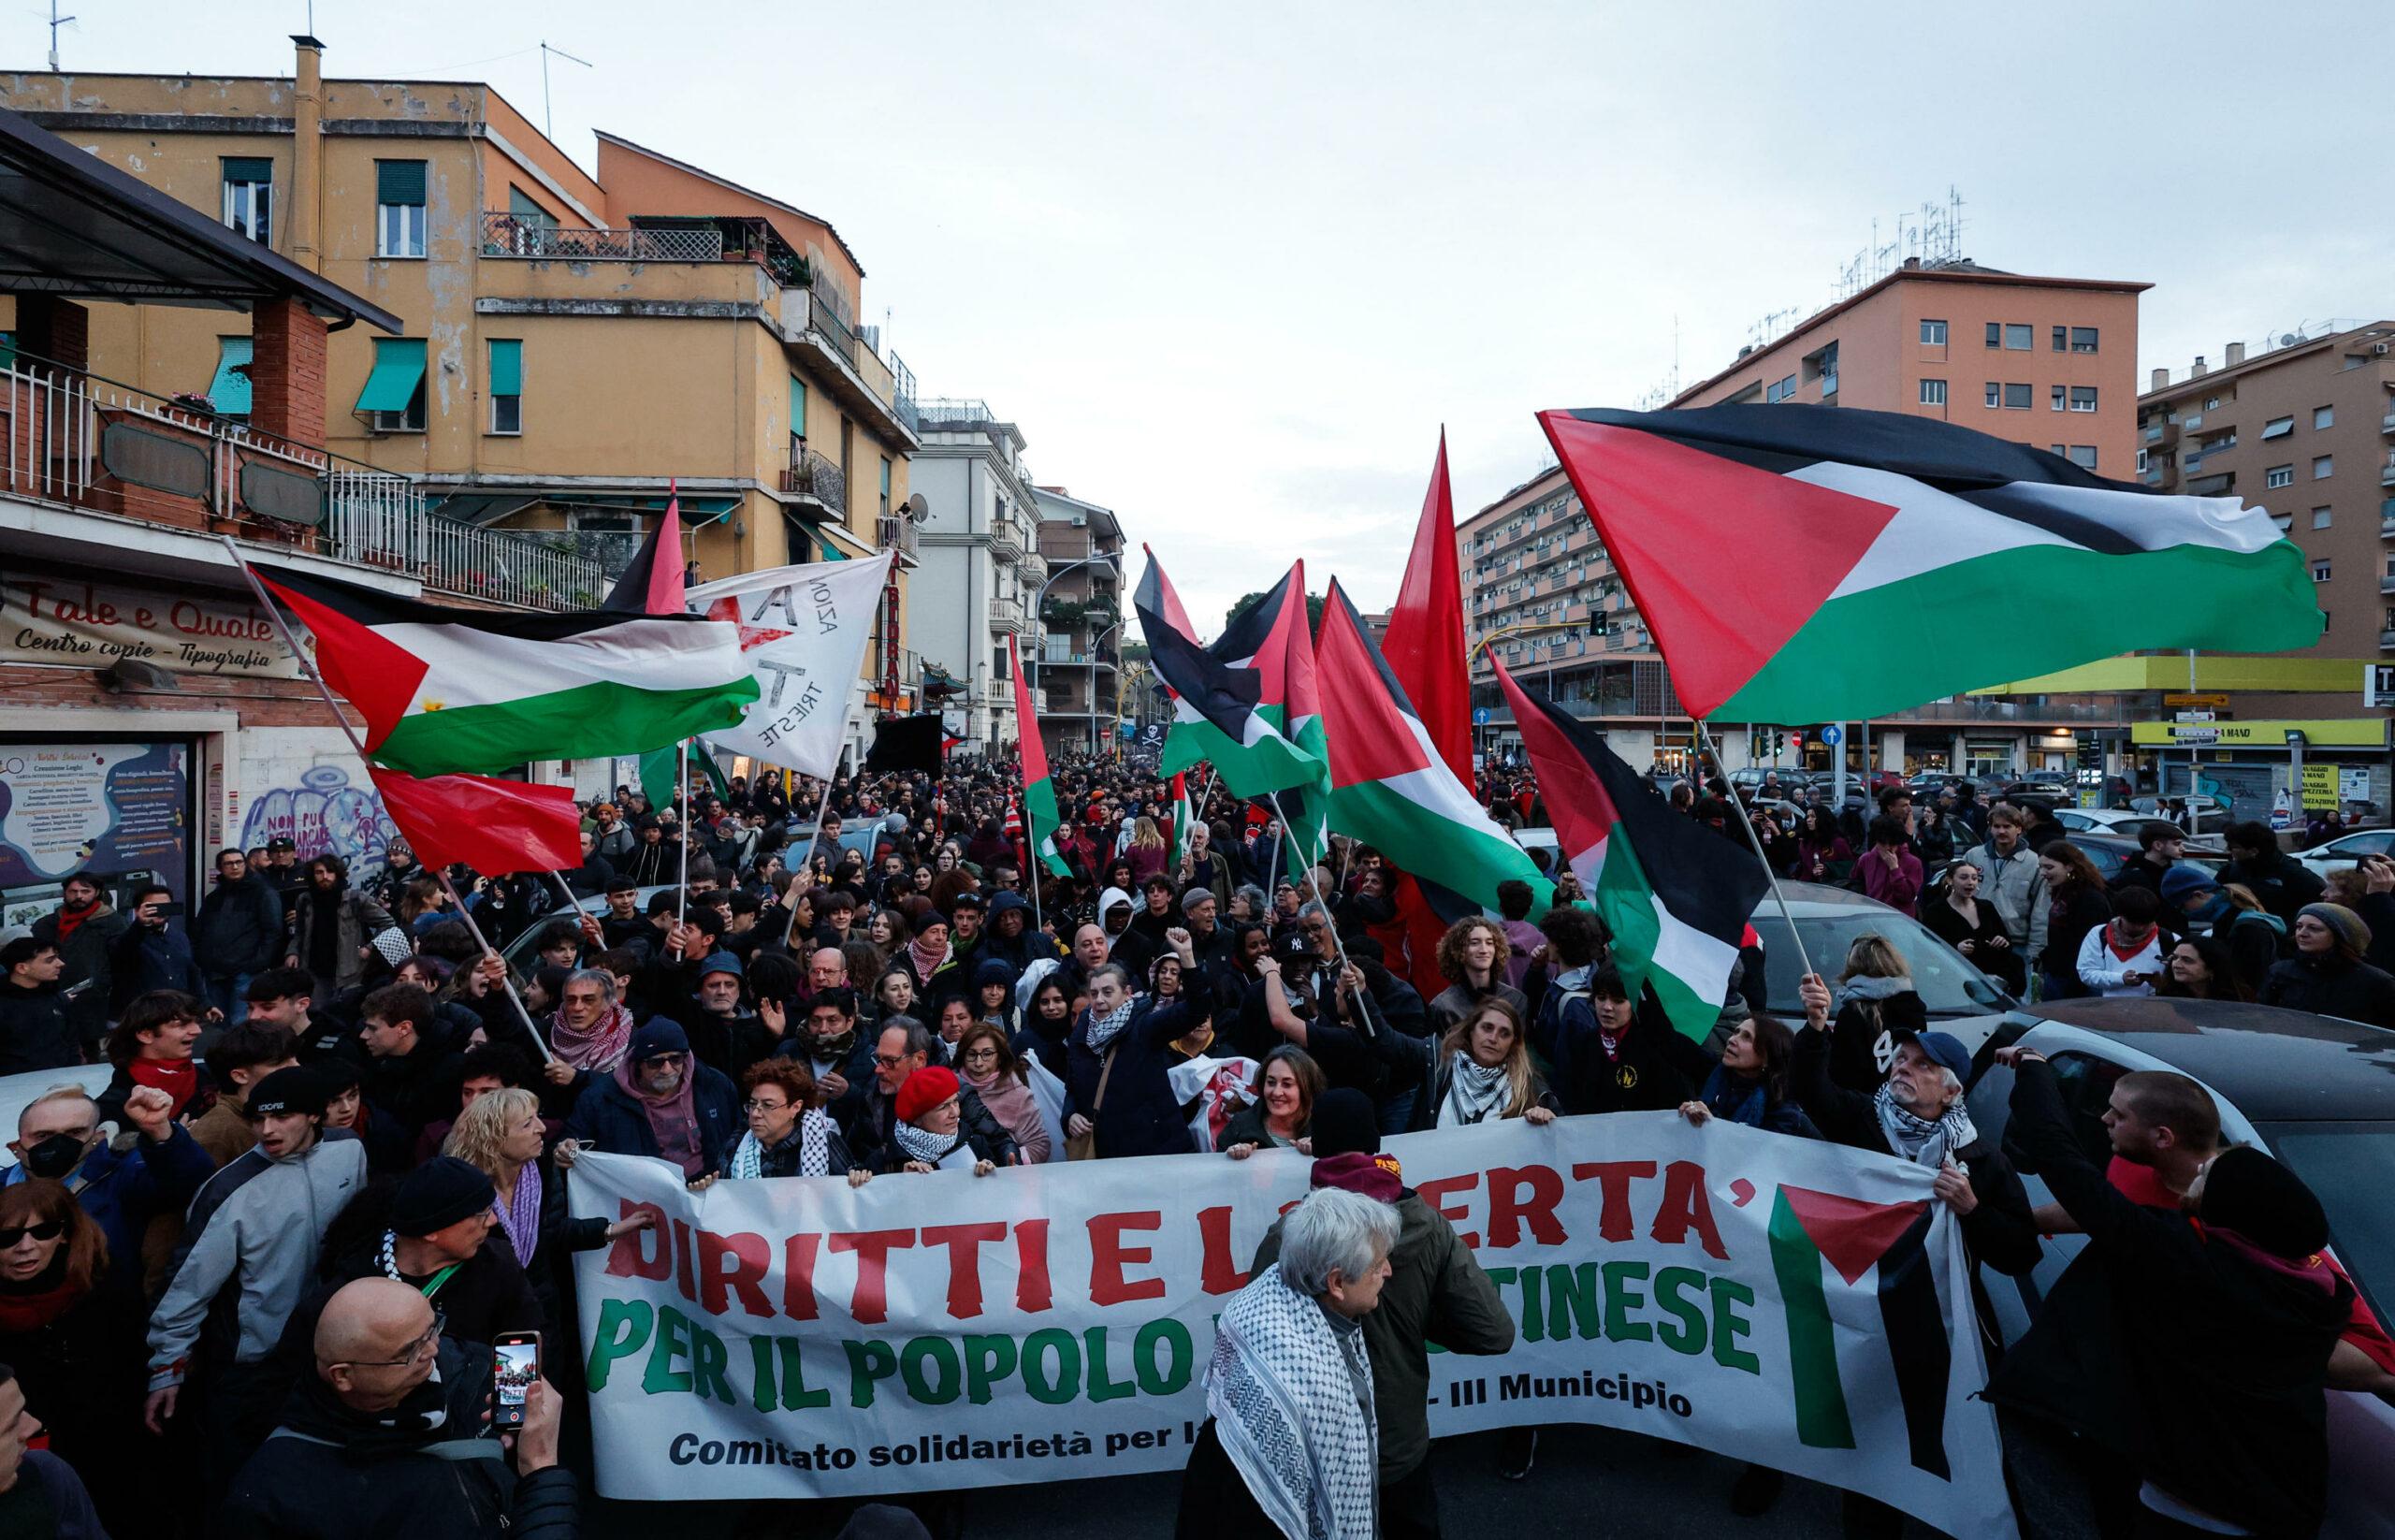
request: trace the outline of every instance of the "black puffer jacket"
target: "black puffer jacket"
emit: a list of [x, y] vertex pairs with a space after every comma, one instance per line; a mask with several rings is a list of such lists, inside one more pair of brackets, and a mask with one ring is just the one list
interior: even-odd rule
[[487, 1352], [443, 1339], [437, 1361], [442, 1383], [446, 1388], [444, 1426], [414, 1436], [395, 1433], [338, 1403], [312, 1375], [295, 1392], [279, 1427], [238, 1474], [222, 1513], [224, 1533], [283, 1540], [415, 1540], [419, 1537], [508, 1535], [513, 1540], [576, 1540], [580, 1485], [571, 1471], [558, 1465], [520, 1477], [495, 1438], [455, 1438], [455, 1430], [477, 1430], [492, 1387]]
[[2264, 977], [2258, 995], [2258, 1002], [2385, 1027], [2395, 1027], [2395, 977], [2367, 964], [2354, 961], [2338, 952], [2317, 958], [2299, 954], [2274, 964]]
[[2272, 1268], [2201, 1230], [2183, 1213], [2141, 1207], [2112, 1186], [2080, 1146], [2050, 1067], [2032, 1061], [2018, 1068], [2007, 1139], [2088, 1234], [2089, 1243], [2050, 1293], [2029, 1332], [2004, 1359], [1985, 1393], [1999, 1405], [2050, 1420], [2131, 1463], [2137, 1472], [2185, 1503], [2278, 1540], [2299, 1540], [2316, 1532], [2325, 1511], [2328, 1474], [2324, 1379], [2327, 1362], [2352, 1305], [2351, 1285], [2317, 1287], [2291, 1268]]
[[202, 899], [192, 927], [193, 949], [203, 973], [223, 977], [260, 972], [280, 963], [285, 919], [280, 893], [264, 876], [244, 876], [230, 882], [221, 882]]

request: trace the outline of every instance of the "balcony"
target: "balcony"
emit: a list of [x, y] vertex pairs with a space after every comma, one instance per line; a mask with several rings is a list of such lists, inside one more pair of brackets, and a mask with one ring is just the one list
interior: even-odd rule
[[896, 551], [899, 566], [910, 570], [919, 566], [917, 528], [913, 520], [902, 516], [882, 515], [877, 520], [877, 541], [880, 549]]
[[1027, 629], [1023, 603], [1020, 599], [1011, 597], [999, 597], [989, 600], [987, 607], [987, 620], [992, 631], [1002, 633], [1022, 632]]
[[1027, 548], [1020, 532], [1009, 521], [1001, 521], [994, 527], [990, 539], [990, 551], [993, 558], [1001, 564], [1013, 565], [1020, 563], [1025, 556]]
[[2383, 651], [2395, 651], [2395, 629], [2384, 630], [2380, 632], [2379, 644]]
[[1047, 559], [1036, 549], [1026, 549], [1018, 563], [1019, 578], [1025, 584], [1036, 588], [1048, 581], [1051, 570]]
[[2395, 537], [2395, 514], [2382, 514], [2381, 538]]
[[716, 262], [726, 260], [725, 232], [716, 227], [578, 229], [525, 220], [504, 210], [483, 211], [483, 256], [544, 260], [586, 261], [603, 260], [648, 262], [660, 261]]
[[2395, 486], [2395, 463], [2390, 463], [2382, 467], [2380, 480], [2381, 486]]
[[2395, 413], [2391, 413], [2382, 418], [2381, 425], [2382, 433], [2395, 434]]
[[537, 536], [481, 528], [430, 513], [417, 481], [269, 434], [214, 412], [203, 398], [163, 399], [89, 373], [67, 370], [22, 356], [0, 373], [0, 434], [6, 437], [0, 492], [205, 535], [231, 534], [412, 577], [435, 592], [524, 607], [559, 608], [594, 605], [606, 588], [598, 564]]
[[781, 473], [781, 489], [784, 493], [814, 501], [836, 521], [845, 521], [848, 509], [848, 496], [844, 472], [837, 464], [814, 450], [792, 447]]
[[2395, 572], [2382, 575], [2381, 584], [2381, 594], [2395, 594]]

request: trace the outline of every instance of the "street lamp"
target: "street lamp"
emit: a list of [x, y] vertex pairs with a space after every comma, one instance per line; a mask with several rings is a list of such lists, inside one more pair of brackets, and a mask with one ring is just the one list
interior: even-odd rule
[[[1034, 617], [1043, 617], [1045, 595], [1057, 580], [1069, 572], [1081, 567], [1102, 566], [1114, 574], [1119, 584], [1122, 576], [1121, 568], [1114, 557], [1101, 553], [1070, 561], [1052, 569], [1049, 576], [1036, 591], [1033, 606]], [[1095, 696], [1096, 654], [1097, 636], [1103, 632], [1092, 634], [1090, 669], [1091, 714], [1095, 732], [1096, 705]], [[1026, 689], [1037, 689], [1044, 671], [1044, 659], [1038, 658], [1039, 648], [1035, 648], [1035, 658], [1040, 665], [1026, 682]], [[1043, 619], [1040, 636], [1043, 648], [1046, 635]], [[1113, 629], [1120, 629], [1119, 611], [1118, 618]]]

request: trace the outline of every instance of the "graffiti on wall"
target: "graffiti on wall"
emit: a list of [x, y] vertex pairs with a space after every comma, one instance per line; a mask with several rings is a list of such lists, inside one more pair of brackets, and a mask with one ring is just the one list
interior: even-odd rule
[[249, 804], [240, 842], [242, 849], [253, 850], [280, 835], [293, 838], [301, 863], [329, 851], [355, 868], [362, 861], [379, 861], [396, 830], [378, 793], [369, 786], [352, 786], [348, 770], [338, 765], [317, 765], [302, 773], [298, 787], [273, 787], [256, 792]]

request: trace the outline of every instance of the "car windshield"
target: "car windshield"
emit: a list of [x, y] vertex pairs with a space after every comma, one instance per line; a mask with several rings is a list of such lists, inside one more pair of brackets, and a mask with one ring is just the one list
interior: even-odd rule
[[[1807, 954], [1833, 986], [1851, 945], [1863, 935], [1878, 934], [1889, 941], [1909, 965], [1915, 987], [1930, 1017], [1980, 1016], [2002, 1008], [2002, 990], [1954, 950], [1911, 917], [1884, 908], [1859, 908], [1852, 912], [1821, 917], [1799, 917], [1796, 923]], [[1797, 990], [1802, 967], [1784, 919], [1767, 908], [1755, 915], [1753, 923], [1765, 949], [1768, 1010], [1794, 1021], [1803, 1015]]]
[[2362, 1294], [2383, 1318], [2395, 1301], [2395, 1212], [2385, 1203], [2385, 1195], [2395, 1186], [2395, 1122], [2264, 1124], [2257, 1128], [2272, 1151], [2309, 1186], [2327, 1211], [2334, 1249]]

